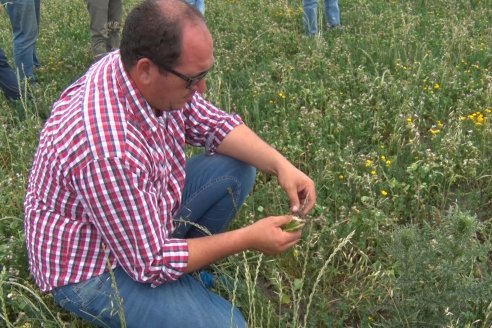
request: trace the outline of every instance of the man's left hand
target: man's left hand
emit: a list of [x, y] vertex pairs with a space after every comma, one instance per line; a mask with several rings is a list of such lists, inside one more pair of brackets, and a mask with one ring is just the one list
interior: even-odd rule
[[290, 164], [278, 172], [278, 179], [279, 183], [286, 193], [290, 201], [291, 211], [294, 213], [299, 213], [303, 215], [307, 214], [314, 206], [316, 202], [316, 193], [315, 184], [312, 179], [289, 163]]

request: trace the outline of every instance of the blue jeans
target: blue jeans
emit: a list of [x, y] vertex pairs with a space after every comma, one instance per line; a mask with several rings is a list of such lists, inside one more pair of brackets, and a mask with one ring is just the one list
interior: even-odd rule
[[205, 12], [205, 0], [187, 0], [185, 1], [192, 5], [196, 7], [204, 16]]
[[123, 327], [120, 315], [124, 316], [127, 328], [181, 327], [200, 328], [223, 328], [236, 327], [245, 328], [247, 325], [240, 311], [225, 299], [204, 287], [198, 280], [187, 274], [179, 279], [154, 288], [147, 284], [137, 283], [128, 276], [121, 267], [117, 267], [113, 272], [118, 292], [114, 287], [110, 273], [106, 273], [80, 283], [59, 287], [52, 292], [56, 302], [65, 309], [74, 313], [90, 323], [103, 327], [111, 327], [118, 328]]
[[0, 87], [8, 100], [15, 100], [20, 98], [19, 86], [18, 84], [17, 75], [9, 64], [4, 52], [0, 48]]
[[[246, 327], [246, 322], [239, 310], [228, 301], [204, 287], [202, 283], [188, 274], [183, 275], [179, 280], [165, 283], [155, 288], [149, 285], [136, 282], [129, 277], [120, 266], [113, 270], [118, 292], [116, 292], [109, 272], [82, 282], [57, 288], [52, 292], [56, 302], [64, 308], [95, 324], [112, 327], [121, 327], [120, 314], [124, 316], [127, 327], [201, 327], [205, 328]], [[254, 185], [256, 169], [244, 163], [222, 155], [197, 155], [188, 161], [186, 169], [187, 175], [182, 208], [175, 218], [182, 217], [205, 227], [214, 233], [223, 231], [232, 219]], [[191, 237], [204, 234], [199, 230], [190, 225], [180, 225], [175, 231], [174, 235], [180, 237]], [[122, 311], [120, 311], [118, 300], [122, 301]]]
[[4, 4], [12, 25], [13, 37], [13, 48], [14, 60], [18, 70], [21, 79], [25, 78], [34, 81], [34, 68], [39, 66], [39, 62], [36, 55], [36, 43], [39, 32], [40, 10], [40, 0], [1, 0]]
[[[192, 222], [205, 227], [214, 235], [225, 230], [251, 191], [255, 182], [256, 171], [253, 167], [229, 157], [217, 154], [212, 156], [204, 155], [198, 155], [191, 158], [187, 161], [186, 172], [185, 189], [183, 193], [181, 209], [175, 214], [175, 220]], [[174, 236], [178, 238], [189, 238], [207, 235], [206, 233], [195, 226], [189, 224], [177, 222]]]
[[[305, 33], [309, 35], [315, 35], [318, 31], [318, 21], [317, 17], [318, 9], [318, 0], [303, 0], [304, 19], [303, 20]], [[325, 16], [326, 24], [330, 27], [335, 27], [341, 25], [340, 16], [340, 11], [338, 3], [338, 0], [325, 0]]]

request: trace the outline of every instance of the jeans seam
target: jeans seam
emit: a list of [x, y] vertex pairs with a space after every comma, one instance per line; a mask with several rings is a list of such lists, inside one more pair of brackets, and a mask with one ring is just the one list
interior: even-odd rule
[[[215, 179], [216, 180], [211, 181], [204, 185], [197, 191], [196, 191], [187, 199], [187, 203], [193, 202], [198, 196], [201, 193], [212, 186], [216, 183], [221, 182], [225, 180], [230, 180], [234, 182], [237, 186], [237, 191], [231, 193], [231, 196], [234, 203], [234, 206], [232, 210], [237, 212], [237, 208], [238, 200], [240, 192], [242, 185], [240, 180], [233, 176], [224, 176], [220, 177]], [[180, 218], [176, 218], [173, 220], [179, 219], [181, 219]], [[227, 189], [228, 193], [229, 195], [229, 189]], [[186, 218], [187, 217], [182, 217], [182, 218]]]
[[[80, 296], [80, 293], [84, 288], [86, 284], [83, 283], [88, 281], [81, 282], [72, 287], [72, 292], [77, 298], [77, 302], [73, 300], [65, 293], [63, 289], [59, 289], [56, 293], [59, 293], [63, 295], [63, 299], [66, 305], [69, 301], [75, 305], [80, 305], [81, 308], [86, 308], [98, 298], [102, 295], [106, 297], [111, 298], [112, 294], [107, 294], [101, 291], [101, 287], [104, 286], [109, 277], [106, 277], [104, 280], [101, 276], [97, 276], [89, 279], [97, 279], [97, 281], [93, 284], [90, 285], [95, 289], [101, 293], [99, 294], [95, 294], [88, 299], [84, 298]], [[62, 303], [62, 301], [59, 302]]]

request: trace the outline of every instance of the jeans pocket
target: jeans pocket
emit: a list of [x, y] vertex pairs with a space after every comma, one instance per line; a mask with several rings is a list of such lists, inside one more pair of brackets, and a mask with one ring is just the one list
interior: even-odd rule
[[60, 287], [54, 290], [52, 294], [59, 305], [65, 308], [69, 307], [86, 308], [97, 299], [101, 299], [101, 297], [107, 298], [109, 297], [108, 293], [111, 289], [111, 281], [109, 273], [106, 273], [99, 276], [91, 278], [85, 281]]
[[74, 286], [74, 293], [77, 295], [81, 302], [80, 304], [82, 308], [86, 308], [96, 299], [100, 299], [101, 297], [108, 298], [110, 297], [109, 293], [111, 290], [111, 281], [109, 273], [106, 273], [90, 279], [86, 281], [79, 283]]

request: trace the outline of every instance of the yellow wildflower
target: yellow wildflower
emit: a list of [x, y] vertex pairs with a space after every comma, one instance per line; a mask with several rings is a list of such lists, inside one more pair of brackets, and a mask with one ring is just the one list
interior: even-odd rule
[[381, 190], [381, 194], [383, 197], [387, 197], [388, 196], [388, 192], [384, 190]]
[[373, 161], [368, 159], [368, 160], [365, 161], [365, 166], [367, 167], [371, 167], [373, 162]]
[[439, 134], [441, 130], [436, 128], [432, 128], [428, 131], [432, 132], [430, 133], [435, 136], [435, 135]]
[[468, 119], [474, 123], [475, 125], [480, 126], [484, 124], [486, 118], [484, 114], [480, 112], [476, 112], [469, 115], [468, 114]]
[[482, 125], [484, 123], [485, 119], [484, 115], [481, 112], [479, 115], [478, 114], [474, 123], [477, 125]]
[[413, 127], [414, 123], [413, 125], [413, 121], [412, 117], [407, 117], [406, 121], [409, 126]]

